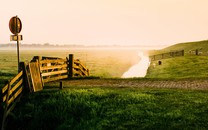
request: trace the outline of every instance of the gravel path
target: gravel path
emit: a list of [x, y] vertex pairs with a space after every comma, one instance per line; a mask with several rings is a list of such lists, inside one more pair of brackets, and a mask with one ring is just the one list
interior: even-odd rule
[[[171, 80], [159, 80], [153, 79], [155, 80], [149, 79], [84, 79], [80, 80], [66, 80], [62, 81], [63, 85], [63, 87], [68, 87], [72, 86], [77, 87], [137, 87], [141, 88], [145, 87], [164, 88], [175, 88], [194, 89], [208, 89], [208, 79], [189, 79]], [[52, 83], [52, 84], [57, 86], [59, 82], [54, 83], [56, 84]]]

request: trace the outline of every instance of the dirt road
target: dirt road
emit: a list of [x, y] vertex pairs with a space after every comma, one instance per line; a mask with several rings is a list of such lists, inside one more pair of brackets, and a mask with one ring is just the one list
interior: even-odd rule
[[[146, 87], [163, 88], [175, 88], [194, 89], [208, 89], [208, 79], [187, 79], [169, 80], [164, 80], [158, 79], [160, 80], [154, 79], [81, 79], [79, 80], [63, 80], [62, 83], [63, 83], [63, 87], [71, 87], [69, 86], [78, 87], [141, 87]], [[59, 84], [59, 82], [54, 82], [56, 83], [50, 83], [46, 86], [54, 86], [55, 84], [56, 88]]]

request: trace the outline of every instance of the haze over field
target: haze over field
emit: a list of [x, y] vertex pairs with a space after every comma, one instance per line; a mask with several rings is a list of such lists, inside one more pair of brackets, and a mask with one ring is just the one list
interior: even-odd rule
[[37, 0], [33, 1], [23, 0], [7, 0], [0, 3], [0, 43], [8, 43], [10, 39], [10, 33], [8, 25], [9, 19], [13, 16], [18, 15], [24, 25], [21, 33], [23, 36], [22, 44], [40, 43], [63, 44], [106, 45], [160, 45], [169, 45], [182, 42], [197, 41], [207, 39], [208, 33], [208, 25], [207, 27], [208, 19], [207, 14], [208, 10], [207, 6], [208, 2], [207, 0], [57, 0]]

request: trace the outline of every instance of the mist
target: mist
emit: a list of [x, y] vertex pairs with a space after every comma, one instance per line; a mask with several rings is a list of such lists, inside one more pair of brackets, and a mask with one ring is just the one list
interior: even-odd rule
[[139, 52], [138, 55], [140, 58], [140, 59], [137, 64], [136, 64], [129, 68], [129, 70], [125, 72], [122, 76], [122, 78], [126, 78], [141, 77], [145, 77], [147, 72], [148, 66], [149, 68], [150, 62], [149, 57], [145, 55], [144, 54], [143, 52]]

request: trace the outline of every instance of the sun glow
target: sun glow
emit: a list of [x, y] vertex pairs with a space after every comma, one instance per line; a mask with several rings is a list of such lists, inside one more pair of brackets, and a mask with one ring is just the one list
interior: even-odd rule
[[145, 76], [147, 72], [147, 70], [150, 64], [149, 57], [144, 55], [144, 54], [143, 52], [139, 52], [138, 55], [141, 59], [140, 60], [137, 64], [133, 65], [130, 69], [129, 67], [129, 70], [125, 72], [122, 76], [122, 78], [126, 78], [141, 77], [145, 77]]

